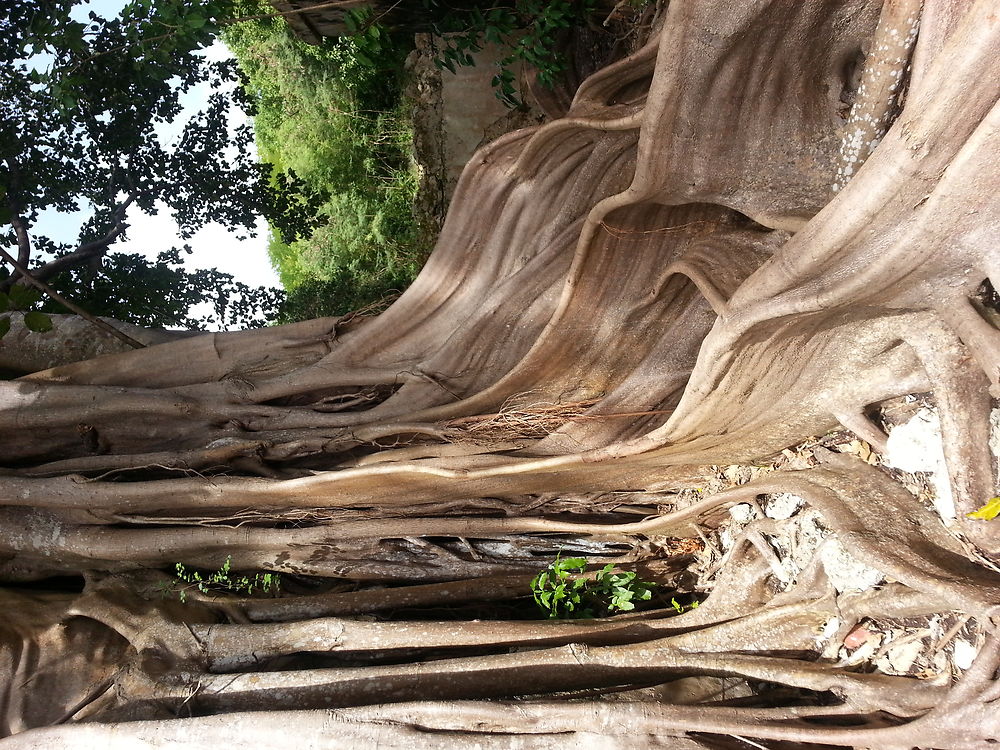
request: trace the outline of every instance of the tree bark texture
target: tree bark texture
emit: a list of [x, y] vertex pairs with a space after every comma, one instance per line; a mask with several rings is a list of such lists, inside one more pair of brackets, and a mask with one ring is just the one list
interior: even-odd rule
[[[208, 746], [235, 737], [252, 746], [358, 747], [746, 747], [741, 737], [765, 747], [980, 748], [999, 736], [1000, 524], [966, 517], [996, 494], [996, 461], [989, 450], [990, 408], [1000, 393], [1000, 329], [982, 290], [1000, 285], [1000, 15], [993, 0], [672, 1], [645, 47], [584, 80], [564, 118], [506, 135], [475, 154], [463, 174], [436, 249], [414, 286], [377, 318], [350, 316], [243, 333], [207, 334], [51, 368], [0, 384], [0, 570], [8, 619], [0, 635], [4, 744], [14, 748]], [[576, 623], [524, 619], [528, 580], [561, 552], [632, 568], [677, 592], [691, 593], [690, 554], [741, 504], [757, 505], [783, 492], [800, 497], [839, 549], [888, 577], [881, 588], [852, 593], [835, 588], [820, 557], [783, 578], [773, 561], [783, 521], [759, 516], [719, 560], [711, 593], [697, 609], [660, 608]], [[949, 527], [888, 471], [846, 454], [817, 449], [818, 465], [758, 473], [751, 481], [705, 491], [720, 466], [759, 466], [808, 439], [844, 428], [878, 449], [887, 438], [871, 412], [886, 399], [932, 392], [959, 518]], [[860, 671], [835, 656], [858, 622], [954, 612], [987, 634], [972, 665], [954, 682]], [[277, 598], [189, 591], [185, 601], [159, 596], [176, 563], [211, 571], [228, 558], [234, 570], [279, 572], [287, 583]], [[696, 692], [705, 685], [742, 685], [738, 698]]]

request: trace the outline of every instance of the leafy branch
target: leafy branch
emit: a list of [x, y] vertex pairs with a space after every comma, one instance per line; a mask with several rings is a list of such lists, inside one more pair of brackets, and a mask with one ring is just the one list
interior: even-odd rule
[[[123, 44], [93, 54], [76, 62], [73, 70], [102, 56], [126, 51], [138, 45], [160, 42], [195, 32], [218, 32], [224, 27], [245, 22], [292, 16], [298, 14], [336, 7], [349, 7], [357, 5], [357, 0], [332, 0], [330, 1], [276, 12], [240, 16], [231, 18], [215, 18], [210, 5], [208, 15], [196, 9], [184, 16], [176, 16], [176, 23], [168, 23], [161, 19], [156, 20], [157, 25], [170, 29], [166, 32], [152, 36], [135, 39]], [[141, 2], [136, 5], [143, 6]]]
[[[91, 322], [92, 324], [135, 348], [143, 348], [145, 345], [122, 332], [72, 302], [38, 279], [6, 251], [0, 248], [0, 257], [13, 267], [26, 281], [58, 303]], [[41, 298], [40, 294], [28, 296], [19, 291], [22, 287], [15, 285], [2, 297], [3, 307], [21, 307], [32, 304]], [[45, 332], [52, 329], [52, 323], [49, 317], [39, 312], [27, 312], [24, 316], [24, 325], [34, 332]], [[10, 327], [9, 317], [4, 317], [0, 323], [0, 337], [6, 334]]]
[[[510, 54], [498, 62], [499, 71], [492, 80], [498, 98], [510, 107], [522, 105], [515, 87], [514, 66], [518, 63], [528, 64], [535, 69], [538, 82], [549, 89], [555, 85], [566, 68], [566, 60], [560, 52], [559, 38], [563, 32], [586, 23], [597, 7], [597, 0], [515, 0], [508, 6], [455, 8], [446, 0], [422, 0], [426, 21], [422, 28], [437, 36], [442, 46], [434, 60], [437, 67], [454, 73], [458, 67], [475, 65], [473, 54], [482, 50], [485, 43], [492, 43], [510, 50]], [[379, 42], [378, 19], [369, 8], [357, 8], [346, 11], [344, 22], [360, 54], [376, 53]]]
[[188, 591], [197, 590], [203, 594], [228, 593], [241, 593], [251, 596], [256, 591], [269, 594], [277, 594], [281, 586], [280, 574], [267, 572], [258, 572], [251, 575], [234, 575], [231, 569], [232, 558], [228, 555], [222, 566], [216, 572], [203, 574], [197, 570], [188, 570], [184, 564], [179, 562], [175, 564], [175, 572], [176, 580], [166, 581], [160, 584], [160, 591], [165, 598], [175, 593], [182, 603], [186, 602]]

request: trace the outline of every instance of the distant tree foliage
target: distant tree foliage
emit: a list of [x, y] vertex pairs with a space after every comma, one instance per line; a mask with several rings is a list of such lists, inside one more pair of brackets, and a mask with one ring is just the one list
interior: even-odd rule
[[[405, 56], [412, 47], [412, 34], [390, 33], [376, 24], [365, 25], [364, 14], [353, 15], [357, 36], [326, 40], [322, 45], [309, 45], [296, 38], [282, 18], [265, 18], [228, 27], [222, 36], [239, 61], [247, 94], [253, 103], [255, 135], [261, 158], [272, 165], [272, 178], [297, 180], [318, 200], [313, 230], [298, 239], [272, 225], [269, 253], [289, 296], [279, 318], [286, 322], [308, 316], [342, 314], [372, 303], [406, 287], [413, 280], [426, 254], [411, 209], [417, 186], [417, 173], [410, 156], [411, 133], [402, 98]], [[261, 0], [238, 6], [245, 15], [266, 13], [271, 6]]]

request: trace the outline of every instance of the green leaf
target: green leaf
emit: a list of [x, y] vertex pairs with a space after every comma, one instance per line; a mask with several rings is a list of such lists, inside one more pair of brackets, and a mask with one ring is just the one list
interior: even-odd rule
[[33, 332], [44, 333], [52, 330], [53, 326], [51, 318], [47, 315], [43, 313], [35, 311], [31, 311], [24, 314], [23, 320], [26, 327]]
[[1000, 513], [1000, 497], [994, 497], [982, 507], [977, 510], [967, 514], [967, 517], [984, 520], [994, 520]]
[[564, 559], [556, 561], [553, 566], [556, 570], [568, 571], [570, 570], [583, 569], [586, 565], [587, 562], [585, 558], [564, 558]]
[[10, 331], [11, 324], [9, 316], [5, 316], [0, 319], [0, 340]]
[[0, 291], [0, 312], [7, 312], [10, 308], [10, 301], [8, 296]]

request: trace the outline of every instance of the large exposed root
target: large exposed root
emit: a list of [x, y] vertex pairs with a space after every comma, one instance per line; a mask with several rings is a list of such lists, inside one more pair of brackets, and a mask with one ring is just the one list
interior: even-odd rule
[[[58, 747], [86, 743], [140, 747], [181, 738], [204, 748], [236, 733], [265, 746], [293, 725], [317, 746], [540, 747], [735, 747], [742, 737], [767, 747], [978, 748], [998, 736], [998, 526], [965, 516], [996, 493], [996, 458], [989, 452], [991, 410], [998, 386], [998, 317], [980, 298], [985, 279], [997, 280], [1000, 22], [992, 1], [822, 0], [807, 2], [670, 2], [659, 30], [640, 51], [584, 81], [563, 120], [502, 137], [476, 154], [464, 173], [437, 248], [416, 283], [380, 315], [319, 320], [264, 331], [196, 337], [44, 371], [0, 385], [0, 577], [5, 583], [66, 589], [2, 592], [12, 616], [0, 634], [3, 730], [11, 747]], [[948, 525], [885, 468], [816, 447], [819, 436], [844, 427], [879, 451], [888, 441], [875, 407], [889, 398], [932, 391], [959, 519]], [[560, 554], [588, 557], [592, 579], [605, 563], [636, 571], [664, 588], [645, 610], [574, 623], [531, 619], [530, 577]], [[288, 583], [277, 599], [192, 589], [184, 602], [159, 596], [177, 562], [208, 575], [225, 561], [238, 571], [280, 573]], [[882, 659], [918, 645], [931, 666], [964, 628], [980, 638], [951, 669], [885, 672]], [[907, 619], [925, 624], [859, 657], [872, 622]], [[852, 591], [836, 560], [881, 582]], [[775, 502], [791, 497], [801, 511], [774, 513]], [[788, 448], [812, 444], [808, 461]]]

